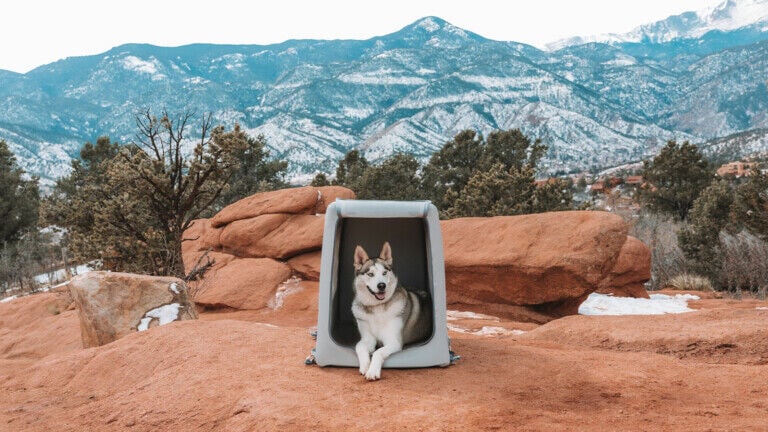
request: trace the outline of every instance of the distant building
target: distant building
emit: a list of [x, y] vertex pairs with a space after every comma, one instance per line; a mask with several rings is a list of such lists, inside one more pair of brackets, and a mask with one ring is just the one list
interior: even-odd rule
[[628, 176], [625, 181], [625, 184], [630, 185], [638, 185], [638, 186], [643, 184], [643, 177], [641, 176], [635, 175], [637, 176]]
[[734, 161], [736, 162], [731, 162], [721, 165], [717, 170], [717, 176], [724, 177], [730, 175], [737, 177], [749, 176], [752, 169], [756, 166], [756, 162], [750, 162]]

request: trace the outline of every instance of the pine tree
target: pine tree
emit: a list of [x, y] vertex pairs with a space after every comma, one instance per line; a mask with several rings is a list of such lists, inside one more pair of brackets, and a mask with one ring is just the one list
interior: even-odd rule
[[344, 186], [357, 192], [358, 188], [357, 183], [369, 166], [369, 163], [365, 157], [357, 150], [352, 150], [347, 152], [344, 158], [340, 161], [336, 171], [336, 177], [333, 182], [334, 185], [339, 185]]
[[768, 175], [763, 173], [756, 167], [755, 167], [750, 174], [747, 181], [737, 188], [732, 213], [733, 219], [753, 234], [762, 239], [768, 241]]
[[327, 186], [331, 185], [331, 183], [327, 178], [326, 174], [321, 172], [318, 172], [314, 177], [310, 185], [316, 187], [320, 187]]
[[423, 188], [428, 198], [445, 214], [453, 207], [459, 194], [476, 172], [479, 167], [484, 150], [484, 140], [475, 131], [466, 130], [457, 134], [454, 139], [445, 143], [441, 149], [433, 154], [423, 170], [422, 180]]
[[722, 262], [720, 250], [720, 232], [728, 225], [730, 209], [733, 202], [733, 194], [729, 185], [725, 181], [715, 180], [696, 199], [688, 216], [688, 224], [678, 233], [678, 245], [685, 255], [693, 271], [710, 279], [713, 283], [717, 285]]
[[360, 199], [396, 200], [414, 200], [423, 199], [418, 176], [419, 163], [412, 155], [402, 154], [395, 154], [379, 165], [368, 167], [357, 183], [356, 195]]
[[228, 182], [228, 187], [223, 190], [213, 210], [218, 210], [231, 203], [256, 193], [284, 188], [288, 186], [284, 179], [288, 164], [285, 160], [271, 159], [265, 138], [261, 135], [255, 138], [249, 136], [236, 124], [233, 131], [218, 138], [236, 141], [245, 142], [245, 146], [237, 143], [231, 146], [234, 150], [233, 156], [239, 163]]
[[16, 242], [27, 232], [34, 229], [37, 225], [38, 219], [39, 197], [38, 178], [25, 178], [25, 172], [17, 164], [16, 159], [5, 141], [0, 140], [0, 222], [0, 244]]
[[651, 162], [645, 160], [642, 174], [649, 186], [641, 190], [640, 198], [651, 211], [669, 214], [681, 220], [685, 220], [697, 197], [710, 183], [714, 175], [712, 168], [697, 146], [686, 141], [679, 145], [672, 139]]
[[551, 211], [561, 211], [573, 209], [574, 205], [573, 198], [572, 181], [564, 179], [555, 179], [554, 181], [550, 181], [536, 188], [533, 199], [532, 212], [537, 213]]

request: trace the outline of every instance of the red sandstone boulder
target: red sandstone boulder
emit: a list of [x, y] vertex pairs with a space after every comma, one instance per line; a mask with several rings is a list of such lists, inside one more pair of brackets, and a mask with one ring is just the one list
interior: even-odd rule
[[305, 187], [284, 189], [256, 194], [242, 199], [224, 208], [212, 218], [212, 227], [219, 227], [238, 220], [253, 218], [261, 215], [278, 213], [299, 214], [314, 214], [318, 203], [319, 193], [314, 187], [307, 186]]
[[182, 280], [171, 277], [157, 277], [124, 273], [100, 272], [90, 272], [71, 279], [69, 288], [79, 314], [83, 346], [87, 348], [107, 344], [133, 332], [144, 330], [178, 320], [197, 319], [197, 315], [194, 305], [187, 296], [187, 288]]
[[318, 250], [313, 252], [298, 255], [288, 260], [287, 263], [293, 270], [297, 274], [304, 280], [319, 281], [321, 258], [322, 252]]
[[[183, 255], [183, 259], [185, 268], [185, 273], [189, 276], [197, 276], [195, 279], [202, 275], [199, 273], [208, 274], [212, 271], [221, 268], [236, 258], [235, 256], [221, 252], [207, 251], [194, 251]], [[192, 281], [190, 284], [190, 290], [195, 290], [192, 288], [197, 286]]]
[[265, 214], [253, 218], [235, 221], [224, 227], [220, 238], [224, 252], [240, 257], [256, 258], [265, 257], [280, 259], [287, 259], [300, 254], [320, 249], [323, 235], [324, 217], [320, 215]]
[[644, 284], [651, 278], [651, 252], [647, 245], [635, 237], [628, 236], [619, 253], [618, 259], [606, 278], [600, 282], [597, 292], [605, 294], [612, 294], [616, 296], [640, 298], [650, 298]]
[[195, 219], [189, 229], [184, 231], [182, 246], [182, 253], [186, 253], [194, 251], [216, 250], [221, 248], [220, 240], [221, 230], [212, 226], [212, 219]]
[[588, 295], [598, 289], [599, 284], [611, 270], [627, 237], [627, 226], [620, 217], [606, 212], [584, 211], [568, 211], [528, 215], [486, 218], [461, 218], [441, 222], [444, 246], [448, 303], [513, 305], [530, 307], [535, 311], [556, 317], [577, 313], [578, 307]]
[[221, 268], [215, 269], [206, 274], [203, 280], [199, 281], [195, 297], [195, 301], [198, 305], [215, 308], [224, 307], [255, 310], [267, 307], [269, 300], [274, 297], [277, 287], [291, 276], [291, 268], [286, 264], [267, 258], [245, 258], [233, 260]]
[[356, 197], [354, 192], [346, 187], [338, 186], [324, 186], [315, 188], [319, 193], [317, 205], [315, 212], [318, 214], [325, 214], [327, 207], [337, 199], [355, 199]]

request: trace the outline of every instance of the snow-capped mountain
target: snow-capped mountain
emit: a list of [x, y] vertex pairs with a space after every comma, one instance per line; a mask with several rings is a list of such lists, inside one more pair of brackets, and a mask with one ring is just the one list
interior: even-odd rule
[[236, 122], [252, 135], [264, 134], [273, 155], [288, 160], [292, 176], [309, 176], [318, 171], [332, 172], [346, 151], [359, 147], [370, 160], [378, 161], [396, 152], [408, 152], [424, 160], [462, 129], [474, 129], [485, 134], [495, 129], [521, 128], [530, 138], [540, 138], [549, 148], [543, 166], [548, 173], [602, 168], [647, 158], [669, 139], [701, 141], [768, 126], [768, 31], [761, 30], [751, 43], [724, 43], [710, 32], [695, 39], [676, 39], [669, 42], [571, 45], [550, 53], [521, 43], [493, 41], [429, 16], [391, 34], [364, 40], [295, 40], [273, 45], [193, 45], [171, 48], [134, 44], [121, 46], [99, 55], [64, 59], [23, 74], [0, 71], [0, 138], [8, 142], [24, 168], [49, 182], [66, 173], [70, 163], [84, 143], [105, 135], [123, 144], [135, 140], [135, 115], [147, 109], [155, 111], [213, 113], [216, 121], [230, 128]]
[[579, 36], [558, 41], [547, 45], [547, 49], [554, 50], [573, 45], [579, 45], [591, 42], [608, 43], [614, 44], [621, 43], [650, 43], [659, 44], [681, 39], [693, 39], [700, 38], [706, 34], [714, 31], [724, 33], [736, 30], [746, 31], [751, 30], [757, 33], [764, 33], [768, 28], [768, 0], [727, 0], [713, 8], [687, 12], [677, 15], [671, 16], [664, 20], [640, 26], [625, 34], [610, 34]]

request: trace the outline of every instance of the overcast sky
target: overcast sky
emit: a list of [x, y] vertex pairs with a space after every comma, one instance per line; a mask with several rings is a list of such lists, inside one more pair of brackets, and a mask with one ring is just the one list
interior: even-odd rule
[[194, 43], [245, 44], [270, 44], [292, 39], [365, 39], [391, 33], [425, 16], [437, 16], [457, 26], [491, 39], [522, 42], [542, 47], [547, 43], [571, 36], [626, 32], [639, 25], [659, 20], [686, 11], [715, 7], [722, 0], [443, 0], [392, 0], [380, 1], [350, 0], [275, 0], [269, 1], [217, 0], [199, 1], [147, 0], [116, 1], [104, 0], [10, 0], [2, 3], [0, 26], [0, 69], [23, 72], [66, 57], [99, 54], [124, 43], [148, 43], [161, 46], [177, 46]]

